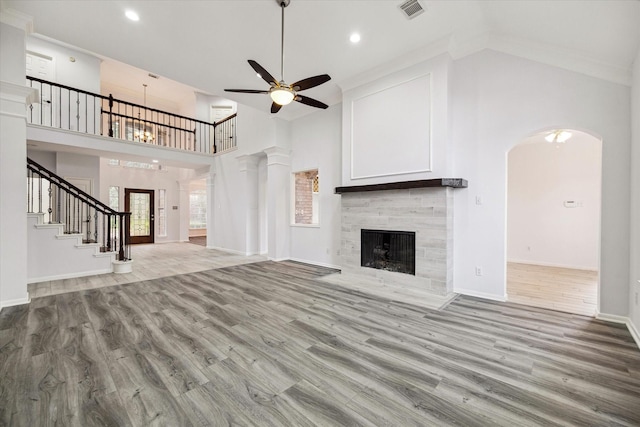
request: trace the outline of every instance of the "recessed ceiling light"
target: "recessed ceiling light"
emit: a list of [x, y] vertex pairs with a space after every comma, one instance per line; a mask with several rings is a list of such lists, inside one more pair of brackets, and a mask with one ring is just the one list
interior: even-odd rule
[[158, 163], [159, 161], [155, 159], [153, 159], [152, 162], [154, 163]]
[[357, 33], [352, 33], [350, 37], [350, 41], [355, 44], [356, 43], [357, 43], [361, 40], [361, 36]]
[[125, 13], [125, 16], [129, 19], [133, 21], [139, 21], [139, 16], [135, 11], [131, 10], [127, 10]]

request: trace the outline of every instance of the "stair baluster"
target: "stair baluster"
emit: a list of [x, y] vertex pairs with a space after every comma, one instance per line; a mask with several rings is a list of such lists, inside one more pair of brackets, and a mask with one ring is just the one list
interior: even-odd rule
[[[117, 251], [116, 258], [120, 261], [127, 261], [131, 259], [131, 254], [129, 240], [129, 223], [130, 213], [124, 212], [118, 212], [91, 196], [72, 184], [30, 159], [27, 159], [27, 211], [32, 214], [37, 207], [39, 213], [45, 213], [42, 208], [46, 208], [50, 224], [63, 224], [65, 234], [80, 234], [84, 243], [99, 243], [101, 252], [108, 252]], [[43, 184], [48, 195], [47, 199], [43, 198]]]

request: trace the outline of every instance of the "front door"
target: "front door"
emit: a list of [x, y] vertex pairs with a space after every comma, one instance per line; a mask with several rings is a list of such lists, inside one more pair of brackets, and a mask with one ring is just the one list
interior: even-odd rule
[[154, 243], [154, 190], [132, 189], [125, 188], [125, 211], [131, 213], [130, 222], [130, 244], [150, 243]]

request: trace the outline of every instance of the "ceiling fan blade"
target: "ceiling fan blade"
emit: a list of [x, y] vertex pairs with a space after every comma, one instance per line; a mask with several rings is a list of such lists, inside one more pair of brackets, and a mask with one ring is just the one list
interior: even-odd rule
[[312, 98], [306, 97], [298, 94], [294, 100], [303, 104], [315, 107], [325, 109], [329, 106], [319, 101]]
[[304, 79], [294, 83], [290, 86], [296, 91], [300, 91], [312, 88], [322, 84], [330, 80], [332, 78], [327, 74], [323, 74]]
[[241, 89], [224, 89], [224, 91], [229, 92], [245, 93], [258, 94], [265, 94], [269, 93], [269, 91], [261, 90]]
[[254, 60], [248, 60], [248, 61], [251, 66], [260, 76], [263, 80], [270, 84], [276, 85], [277, 87], [278, 83], [278, 82], [270, 73]]
[[276, 113], [281, 109], [282, 105], [276, 104], [278, 103], [273, 102], [271, 106], [271, 113]]

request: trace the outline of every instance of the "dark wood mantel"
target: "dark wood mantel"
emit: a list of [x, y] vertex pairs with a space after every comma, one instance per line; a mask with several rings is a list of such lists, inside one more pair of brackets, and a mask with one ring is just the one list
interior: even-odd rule
[[466, 188], [468, 184], [467, 180], [460, 178], [441, 178], [439, 179], [418, 180], [366, 185], [338, 187], [335, 188], [335, 193], [339, 194], [355, 192], [378, 191], [390, 190], [413, 189], [420, 188], [437, 187]]

